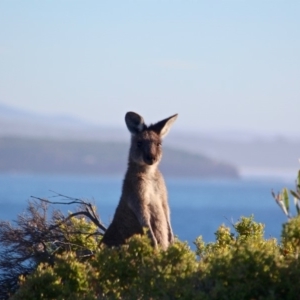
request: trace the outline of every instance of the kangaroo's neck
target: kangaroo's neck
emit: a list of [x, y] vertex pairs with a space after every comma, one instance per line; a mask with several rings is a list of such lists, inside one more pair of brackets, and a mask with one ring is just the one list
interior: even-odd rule
[[131, 174], [140, 174], [152, 176], [153, 175], [158, 171], [158, 163], [152, 165], [142, 164], [137, 163], [130, 159], [129, 158], [128, 165], [128, 173]]

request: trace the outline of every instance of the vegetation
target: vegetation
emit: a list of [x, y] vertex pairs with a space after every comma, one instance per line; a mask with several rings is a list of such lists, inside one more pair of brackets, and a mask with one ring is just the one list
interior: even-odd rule
[[[19, 285], [19, 278], [30, 274], [42, 263], [46, 263], [50, 266], [55, 265], [56, 257], [64, 253], [73, 253], [79, 259], [87, 258], [93, 254], [100, 241], [100, 237], [105, 230], [99, 219], [94, 206], [80, 199], [71, 198], [58, 194], [56, 196], [62, 197], [64, 201], [60, 202], [54, 202], [44, 199], [36, 198], [29, 202], [26, 211], [18, 216], [17, 220], [12, 224], [6, 221], [0, 221], [0, 299], [6, 299], [18, 289]], [[55, 209], [49, 212], [49, 205], [54, 203], [63, 205], [76, 204], [77, 206], [76, 212], [64, 215], [61, 210]]]
[[[1, 270], [5, 261], [11, 263], [10, 267], [14, 268], [13, 263], [30, 267], [27, 273], [16, 269], [13, 274], [15, 282], [14, 286], [5, 285], [4, 279], [8, 277], [9, 265], [0, 275], [2, 282], [0, 288], [2, 300], [10, 293], [13, 300], [40, 299], [203, 299], [269, 299], [298, 299], [300, 294], [300, 286], [298, 282], [300, 275], [300, 215], [292, 217], [289, 211], [289, 203], [286, 199], [286, 190], [274, 196], [276, 201], [283, 201], [289, 220], [283, 225], [280, 242], [273, 238], [264, 239], [264, 224], [255, 222], [253, 216], [242, 218], [230, 228], [222, 225], [217, 229], [215, 242], [206, 244], [200, 235], [195, 241], [196, 250], [192, 251], [187, 244], [178, 240], [165, 251], [153, 248], [146, 235], [132, 237], [125, 246], [117, 248], [107, 248], [99, 243], [104, 230], [91, 205], [78, 199], [67, 202], [79, 204], [80, 208], [75, 213], [64, 216], [56, 211], [47, 222], [45, 208], [50, 202], [42, 199], [29, 204], [28, 215], [17, 221], [17, 227], [1, 223], [0, 228], [0, 240], [2, 248], [0, 258]], [[290, 193], [299, 200], [300, 178], [299, 172], [296, 190]], [[39, 224], [36, 231], [32, 230], [32, 225], [23, 223], [26, 218]], [[18, 239], [5, 240], [9, 231], [18, 235]], [[37, 210], [40, 204], [42, 208], [41, 212], [30, 219]], [[22, 256], [23, 262], [17, 261]], [[30, 262], [24, 263], [29, 258]]]
[[276, 194], [275, 194], [273, 190], [272, 193], [273, 197], [284, 213], [288, 218], [292, 218], [292, 216], [290, 210], [290, 202], [289, 191], [292, 196], [293, 196], [297, 215], [300, 215], [300, 171], [299, 169], [298, 174], [296, 181], [296, 185], [295, 190], [292, 190], [288, 191], [288, 189], [283, 187], [282, 191]]
[[216, 239], [214, 243], [205, 244], [200, 236], [196, 241], [196, 252], [191, 251], [187, 244], [179, 241], [164, 251], [153, 249], [146, 236], [136, 236], [129, 240], [128, 244], [119, 248], [111, 249], [102, 246], [94, 252], [92, 257], [80, 260], [74, 251], [66, 251], [56, 255], [54, 264], [40, 263], [37, 268], [30, 276], [20, 276], [20, 287], [11, 299], [141, 299], [297, 299], [300, 292], [300, 288], [297, 280], [300, 275], [299, 260], [300, 218], [298, 217], [285, 224], [280, 245], [275, 239], [264, 240], [263, 235], [263, 225], [255, 222], [252, 217], [243, 218], [233, 226], [235, 232], [231, 233], [229, 228], [222, 226], [216, 231]]

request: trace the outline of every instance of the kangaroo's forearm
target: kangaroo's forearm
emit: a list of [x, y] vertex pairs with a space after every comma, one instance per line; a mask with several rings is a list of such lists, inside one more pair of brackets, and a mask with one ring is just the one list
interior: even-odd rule
[[129, 207], [133, 212], [138, 220], [141, 226], [142, 227], [147, 229], [149, 237], [154, 245], [155, 246], [157, 245], [157, 241], [153, 232], [150, 220], [150, 214], [147, 208], [136, 205], [130, 205], [130, 203], [129, 202]]

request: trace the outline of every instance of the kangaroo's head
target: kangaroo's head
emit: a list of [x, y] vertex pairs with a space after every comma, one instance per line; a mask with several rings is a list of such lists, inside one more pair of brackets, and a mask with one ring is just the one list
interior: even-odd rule
[[132, 112], [127, 112], [125, 116], [125, 120], [127, 127], [131, 133], [132, 137], [129, 158], [132, 161], [140, 165], [151, 165], [158, 164], [161, 159], [162, 155], [162, 138], [167, 135], [171, 126], [177, 118], [177, 114], [156, 123], [148, 126], [144, 123], [143, 117], [136, 113]]

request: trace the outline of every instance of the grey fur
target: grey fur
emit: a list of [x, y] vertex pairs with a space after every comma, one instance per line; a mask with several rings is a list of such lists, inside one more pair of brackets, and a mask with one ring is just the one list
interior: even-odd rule
[[109, 246], [117, 246], [125, 243], [128, 238], [135, 234], [143, 234], [143, 228], [145, 227], [154, 246], [160, 245], [163, 249], [167, 248], [174, 238], [170, 220], [170, 212], [168, 203], [166, 186], [162, 175], [158, 169], [158, 165], [162, 157], [162, 151], [161, 147], [162, 137], [167, 134], [171, 126], [177, 117], [177, 114], [170, 117], [150, 126], [145, 125], [143, 118], [139, 115], [133, 112], [128, 112], [125, 117], [125, 121], [128, 128], [132, 135], [127, 170], [123, 183], [122, 194], [112, 222], [105, 233], [102, 242]]

